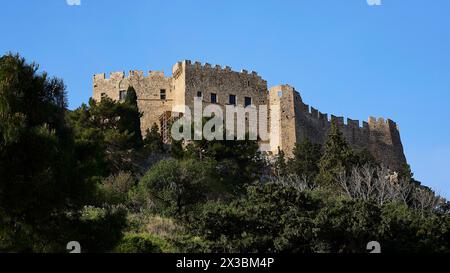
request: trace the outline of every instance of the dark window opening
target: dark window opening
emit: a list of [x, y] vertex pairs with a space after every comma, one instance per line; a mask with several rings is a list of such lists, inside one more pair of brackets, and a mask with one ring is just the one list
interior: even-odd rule
[[105, 98], [106, 97], [106, 93], [101, 93], [101, 99]]
[[246, 107], [252, 105], [252, 99], [249, 97], [245, 97], [245, 102], [244, 106]]
[[236, 105], [236, 95], [229, 95], [229, 104], [232, 105]]
[[211, 93], [211, 103], [217, 103], [217, 94], [213, 93]]
[[199, 91], [198, 90], [197, 95], [198, 98], [202, 98], [203, 96], [201, 91]]
[[166, 100], [166, 90], [165, 89], [161, 89], [160, 92], [160, 99], [162, 100]]

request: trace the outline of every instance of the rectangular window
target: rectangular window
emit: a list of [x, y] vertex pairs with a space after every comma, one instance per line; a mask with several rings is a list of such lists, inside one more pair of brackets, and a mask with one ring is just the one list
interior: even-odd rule
[[161, 89], [160, 92], [160, 99], [162, 100], [166, 100], [166, 90], [165, 89]]
[[229, 104], [232, 105], [236, 105], [236, 95], [229, 95]]
[[120, 90], [122, 91], [119, 91], [119, 100], [121, 101], [125, 101], [126, 97], [126, 93], [128, 93], [124, 90]]
[[245, 97], [245, 102], [244, 106], [246, 107], [252, 105], [252, 99], [249, 97]]
[[200, 91], [197, 92], [197, 97], [200, 98], [202, 98], [202, 92]]
[[211, 93], [211, 103], [217, 103], [217, 94], [215, 93]]

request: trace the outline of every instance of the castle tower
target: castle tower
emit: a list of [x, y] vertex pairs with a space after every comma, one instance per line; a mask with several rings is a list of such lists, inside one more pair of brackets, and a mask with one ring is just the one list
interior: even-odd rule
[[141, 129], [143, 133], [155, 123], [159, 126], [159, 118], [161, 114], [172, 109], [172, 103], [174, 98], [174, 94], [172, 86], [172, 77], [166, 77], [162, 71], [151, 71], [145, 76], [143, 71], [136, 71], [132, 70], [126, 76], [124, 72], [115, 72], [110, 74], [109, 78], [105, 78], [105, 74], [94, 75], [93, 82], [93, 99], [99, 101], [101, 98], [106, 96], [114, 100], [119, 101], [124, 100], [128, 87], [133, 86], [136, 92], [138, 100], [138, 109], [142, 112], [143, 116], [141, 120]]
[[281, 85], [270, 88], [269, 95], [270, 120], [269, 124], [275, 124], [271, 133], [271, 138], [270, 143], [271, 149], [274, 154], [278, 154], [278, 148], [284, 151], [289, 158], [293, 155], [293, 150], [297, 141], [296, 118], [296, 114], [294, 101], [295, 97], [295, 92], [294, 88], [288, 85]]

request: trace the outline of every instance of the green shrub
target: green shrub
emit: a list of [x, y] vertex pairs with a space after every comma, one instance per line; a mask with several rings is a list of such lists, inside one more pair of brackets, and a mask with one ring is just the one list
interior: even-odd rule
[[81, 235], [81, 238], [77, 239], [80, 243], [84, 252], [90, 252], [99, 253], [111, 251], [117, 243], [122, 237], [122, 231], [126, 226], [127, 223], [126, 218], [126, 210], [121, 206], [116, 206], [100, 208], [88, 206], [83, 209], [81, 217], [79, 227]]
[[211, 253], [211, 248], [212, 242], [209, 241], [202, 238], [198, 236], [194, 236], [189, 234], [183, 234], [179, 233], [174, 236], [174, 237], [170, 239], [171, 243], [176, 247], [178, 253]]
[[120, 242], [115, 249], [114, 252], [119, 253], [166, 253], [175, 252], [174, 248], [164, 238], [151, 234], [126, 234]]
[[102, 203], [106, 203], [111, 205], [113, 204], [117, 205], [126, 203], [128, 201], [129, 193], [135, 185], [135, 180], [131, 173], [127, 172], [120, 172], [116, 175], [112, 175], [103, 180], [103, 183], [99, 187], [100, 195], [100, 199]]

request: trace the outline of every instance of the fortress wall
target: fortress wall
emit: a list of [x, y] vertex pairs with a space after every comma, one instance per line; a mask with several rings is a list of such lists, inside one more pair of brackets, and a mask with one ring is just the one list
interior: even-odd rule
[[[225, 108], [229, 103], [229, 95], [236, 95], [236, 105], [242, 108], [245, 104], [245, 97], [250, 97], [252, 100], [252, 105], [258, 108], [261, 106], [267, 107], [267, 82], [260, 77], [256, 72], [249, 72], [245, 70], [238, 72], [234, 71], [228, 66], [224, 67], [217, 65], [212, 65], [207, 63], [193, 62], [186, 60], [174, 66], [174, 70], [175, 90], [183, 90], [180, 95], [183, 99], [183, 103], [189, 107], [193, 114], [194, 108], [194, 98], [197, 97], [197, 93], [201, 92], [203, 97], [202, 102], [204, 108], [211, 104], [211, 94], [215, 92], [217, 100], [214, 104], [220, 106], [223, 112], [224, 118], [226, 118], [226, 112]], [[237, 126], [237, 114], [234, 117], [234, 127], [235, 133]], [[246, 120], [246, 131], [250, 126], [247, 113]], [[180, 79], [177, 79], [177, 75], [180, 75]], [[259, 122], [256, 126], [260, 126]]]
[[362, 122], [362, 126], [358, 120], [347, 119], [345, 122], [343, 117], [338, 117], [331, 115], [324, 114], [306, 104], [304, 104], [299, 94], [295, 91], [295, 95], [296, 123], [297, 141], [307, 138], [316, 143], [324, 144], [331, 127], [331, 122], [335, 122], [339, 128], [346, 140], [353, 149], [358, 150], [367, 149], [379, 160], [391, 168], [397, 170], [401, 168], [402, 163], [406, 163], [402, 144], [397, 126], [392, 120], [369, 118], [368, 122]]
[[306, 138], [316, 143], [324, 143], [328, 133], [329, 128], [328, 115], [326, 114], [320, 113], [317, 109], [313, 108], [308, 105], [303, 103], [300, 95], [296, 92], [294, 92], [296, 97], [295, 104], [297, 120], [296, 121], [296, 129], [298, 132], [297, 136], [298, 136], [297, 140], [299, 141]]
[[383, 162], [389, 167], [396, 170], [401, 169], [402, 165], [407, 162], [405, 157], [402, 143], [400, 138], [400, 134], [396, 123], [391, 120], [377, 119], [371, 117], [369, 120], [368, 125], [370, 132], [370, 143], [369, 141], [370, 148], [369, 150], [373, 153], [376, 158]]
[[[163, 72], [159, 71], [150, 71], [146, 76], [143, 71], [130, 71], [128, 75], [123, 72], [117, 72], [111, 73], [109, 78], [105, 78], [105, 74], [94, 75], [94, 91], [93, 98], [97, 101], [101, 100], [102, 93], [114, 100], [118, 101], [120, 98], [120, 91], [126, 91], [129, 86], [133, 86], [136, 92], [138, 99], [138, 106], [143, 115], [141, 119], [141, 129], [143, 133], [155, 123], [159, 125], [159, 118], [161, 114], [172, 109], [172, 103], [174, 96], [171, 77], [165, 77]], [[162, 89], [166, 90], [166, 100], [160, 100], [160, 93]]]
[[212, 66], [210, 63], [202, 64], [198, 62], [184, 61], [185, 81], [185, 95], [186, 105], [191, 106], [198, 92], [202, 92], [204, 102], [208, 104], [211, 100], [211, 93], [217, 94], [217, 103], [220, 105], [227, 105], [229, 102], [229, 95], [236, 95], [236, 99], [237, 105], [244, 105], [244, 97], [251, 97], [253, 105], [258, 106], [267, 104], [267, 82], [260, 77], [256, 72], [249, 72], [245, 70], [241, 72], [232, 71], [230, 67], [222, 67], [218, 65]]

